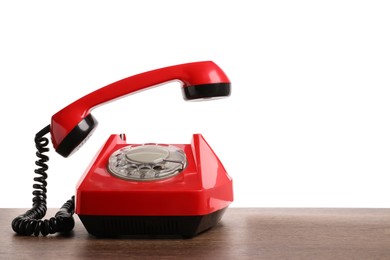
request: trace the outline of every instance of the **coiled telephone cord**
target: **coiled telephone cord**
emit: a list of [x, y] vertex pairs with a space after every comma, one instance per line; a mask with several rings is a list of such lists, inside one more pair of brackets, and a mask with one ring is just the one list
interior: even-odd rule
[[12, 228], [17, 234], [27, 236], [34, 234], [35, 236], [53, 234], [57, 232], [70, 232], [73, 228], [75, 223], [73, 218], [74, 210], [74, 196], [65, 203], [55, 215], [55, 217], [43, 220], [42, 219], [46, 214], [47, 209], [46, 200], [47, 196], [46, 194], [47, 190], [46, 188], [47, 184], [46, 180], [48, 176], [46, 172], [48, 168], [47, 162], [49, 161], [49, 157], [43, 153], [50, 151], [48, 147], [49, 139], [43, 136], [50, 132], [50, 124], [36, 134], [34, 141], [37, 149], [36, 155], [39, 159], [35, 162], [38, 167], [34, 172], [39, 176], [34, 178], [35, 183], [33, 185], [33, 203], [32, 208], [23, 214], [16, 217], [12, 222]]

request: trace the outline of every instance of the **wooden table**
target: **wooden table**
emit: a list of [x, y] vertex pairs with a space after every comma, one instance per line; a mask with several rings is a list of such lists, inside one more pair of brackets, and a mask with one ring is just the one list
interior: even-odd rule
[[[59, 235], [43, 237], [25, 237], [15, 235], [10, 226], [12, 219], [25, 211], [20, 209], [0, 209], [1, 222], [0, 229], [0, 259], [52, 259], [56, 260], [69, 259], [176, 259], [186, 258], [199, 259], [337, 259], [390, 259], [390, 209], [312, 209], [230, 208], [216, 227], [192, 239], [98, 239], [88, 234], [77, 216], [75, 230], [67, 236]], [[52, 216], [56, 210], [49, 210], [48, 216]]]

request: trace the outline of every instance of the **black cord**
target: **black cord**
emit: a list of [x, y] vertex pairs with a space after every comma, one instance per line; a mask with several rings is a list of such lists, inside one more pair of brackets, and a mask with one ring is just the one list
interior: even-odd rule
[[34, 141], [37, 149], [36, 155], [39, 159], [36, 161], [36, 165], [40, 167], [33, 171], [39, 176], [34, 178], [35, 183], [33, 185], [33, 203], [32, 208], [23, 214], [16, 217], [12, 222], [12, 229], [19, 235], [29, 236], [33, 234], [37, 237], [40, 233], [44, 236], [58, 232], [70, 232], [74, 226], [74, 220], [73, 216], [74, 212], [74, 196], [63, 205], [55, 215], [56, 216], [49, 219], [42, 220], [46, 213], [47, 209], [46, 200], [47, 184], [46, 180], [48, 175], [47, 176], [48, 165], [46, 164], [49, 160], [49, 156], [42, 154], [49, 151], [47, 147], [49, 140], [43, 136], [50, 132], [50, 124], [36, 134]]

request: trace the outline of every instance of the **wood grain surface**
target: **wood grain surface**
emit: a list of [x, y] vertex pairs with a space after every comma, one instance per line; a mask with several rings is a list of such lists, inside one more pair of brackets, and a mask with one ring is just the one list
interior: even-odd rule
[[[98, 239], [88, 234], [76, 215], [76, 226], [72, 234], [41, 237], [26, 237], [15, 235], [12, 230], [10, 224], [14, 217], [24, 212], [24, 209], [0, 209], [1, 222], [0, 227], [0, 259], [142, 259], [312, 259], [390, 259], [390, 209], [297, 209], [275, 208], [230, 208], [216, 227], [192, 239], [132, 239], [128, 238], [114, 239]], [[49, 217], [54, 214], [56, 210], [51, 209], [47, 212]]]

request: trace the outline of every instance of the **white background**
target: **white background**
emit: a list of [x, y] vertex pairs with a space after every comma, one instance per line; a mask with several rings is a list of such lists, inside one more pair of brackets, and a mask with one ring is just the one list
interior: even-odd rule
[[48, 192], [48, 207], [58, 207], [75, 192], [76, 183], [99, 148], [112, 133], [126, 133], [129, 142], [189, 143], [193, 133], [202, 133], [219, 157], [234, 180], [235, 201], [231, 206], [276, 207], [390, 207], [390, 6], [386, 1], [174, 1], [155, 1], [4, 1], [0, 2], [0, 48], [1, 174], [0, 207], [30, 207], [35, 153], [33, 141], [35, 133], [50, 122], [51, 115], [69, 103], [94, 90], [125, 77], [156, 68], [194, 61], [213, 60], [226, 72], [233, 84], [231, 98], [210, 102], [183, 102], [179, 83], [170, 83], [97, 108], [93, 113], [100, 125], [84, 147], [67, 160], [51, 151]]

